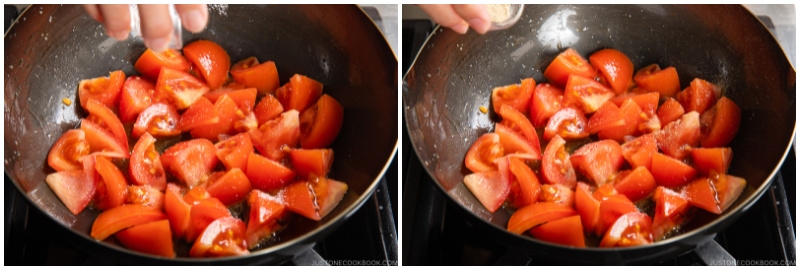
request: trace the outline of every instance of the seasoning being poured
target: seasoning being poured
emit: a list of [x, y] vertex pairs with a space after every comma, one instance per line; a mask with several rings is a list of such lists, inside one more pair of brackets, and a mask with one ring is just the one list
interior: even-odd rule
[[495, 23], [507, 21], [511, 14], [510, 9], [510, 4], [488, 4], [486, 6], [488, 10], [490, 16], [490, 20]]

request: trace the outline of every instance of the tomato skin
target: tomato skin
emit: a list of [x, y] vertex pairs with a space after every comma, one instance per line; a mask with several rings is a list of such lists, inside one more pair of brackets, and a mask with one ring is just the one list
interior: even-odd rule
[[101, 241], [113, 234], [121, 230], [134, 226], [147, 223], [154, 221], [166, 219], [166, 215], [160, 210], [137, 204], [126, 204], [104, 211], [98, 215], [93, 224], [90, 235], [95, 239]]
[[125, 153], [129, 152], [129, 148], [128, 144], [127, 135], [123, 126], [120, 120], [112, 110], [96, 100], [90, 98], [85, 105], [85, 109], [88, 111], [89, 115], [86, 119], [92, 121], [106, 130], [119, 142], [119, 144], [123, 149]]
[[216, 149], [214, 145], [211, 141], [204, 139], [194, 139], [186, 141], [180, 142], [166, 149], [160, 157], [163, 166], [181, 181], [190, 187], [194, 187], [201, 184], [205, 176], [207, 176], [217, 164]]
[[201, 81], [185, 72], [168, 68], [163, 68], [156, 82], [156, 86], [153, 99], [157, 102], [166, 102], [171, 104], [178, 109], [184, 109], [188, 107], [200, 97], [209, 91], [209, 87]]
[[629, 213], [636, 212], [638, 213], [636, 206], [625, 196], [621, 194], [617, 194], [608, 197], [600, 202], [598, 222], [596, 228], [596, 235], [605, 235], [608, 230], [613, 226], [620, 216]]
[[248, 178], [242, 170], [238, 168], [231, 169], [220, 178], [210, 182], [206, 188], [207, 192], [213, 197], [218, 198], [224, 205], [230, 205], [243, 199], [249, 194], [252, 189], [252, 187]]
[[190, 134], [195, 138], [202, 138], [207, 139], [213, 142], [219, 140], [220, 135], [226, 135], [232, 133], [234, 129], [233, 123], [234, 125], [235, 120], [239, 118], [236, 114], [238, 107], [236, 103], [227, 95], [223, 95], [215, 101], [214, 108], [219, 115], [219, 121], [216, 123], [198, 127], [191, 130]]
[[636, 212], [629, 212], [619, 217], [610, 228], [603, 238], [600, 244], [600, 247], [621, 247], [643, 245], [653, 243], [653, 236], [651, 232], [651, 227], [652, 223], [650, 217], [644, 213]]
[[300, 74], [296, 74], [291, 77], [289, 82], [276, 90], [275, 95], [282, 105], [285, 110], [297, 110], [298, 112], [302, 112], [307, 108], [315, 103], [322, 96], [323, 86], [320, 82]]
[[289, 149], [296, 148], [300, 144], [301, 134], [299, 115], [298, 111], [294, 110], [290, 110], [281, 114], [278, 118], [268, 121], [257, 128], [248, 132], [254, 146], [259, 153], [266, 157], [276, 161], [281, 161], [284, 157]]
[[134, 226], [130, 228], [117, 232], [115, 236], [123, 245], [133, 250], [169, 258], [174, 258], [176, 254], [173, 249], [172, 235], [170, 228], [169, 220], [159, 220]]
[[317, 177], [304, 181], [298, 181], [290, 185], [284, 189], [282, 200], [286, 203], [287, 210], [300, 214], [307, 218], [318, 221], [328, 215], [339, 204], [348, 188], [346, 183], [323, 177]]
[[596, 227], [597, 222], [599, 215], [599, 211], [600, 201], [593, 196], [590, 185], [583, 182], [578, 182], [575, 192], [575, 208], [581, 217], [582, 225], [583, 228], [586, 233], [594, 232]]
[[662, 126], [665, 126], [670, 123], [678, 119], [685, 114], [685, 110], [679, 102], [673, 98], [668, 98], [659, 108], [657, 114]]
[[566, 217], [577, 215], [577, 212], [571, 207], [550, 202], [539, 202], [519, 209], [512, 214], [508, 222], [507, 228], [509, 232], [516, 234], [521, 234], [531, 228]]
[[183, 132], [186, 132], [195, 128], [219, 123], [219, 114], [214, 107], [214, 105], [206, 97], [200, 97], [191, 105], [188, 108], [181, 116], [176, 128]]
[[533, 144], [520, 134], [514, 131], [510, 128], [501, 123], [495, 123], [495, 133], [499, 136], [500, 144], [503, 146], [504, 154], [519, 154], [527, 156], [531, 159], [539, 159], [541, 156], [540, 152]]
[[534, 155], [540, 158], [541, 156], [541, 147], [538, 135], [535, 129], [531, 123], [523, 113], [507, 105], [502, 105], [498, 113], [503, 119], [501, 123], [515, 131], [519, 132], [524, 135], [527, 140], [533, 147], [535, 151]]
[[732, 149], [728, 147], [723, 148], [693, 148], [691, 151], [692, 161], [694, 166], [701, 175], [710, 175], [714, 173], [720, 173], [724, 174], [727, 173], [732, 157]]
[[552, 116], [550, 118], [544, 130], [544, 136], [545, 140], [550, 140], [557, 135], [565, 139], [580, 139], [588, 137], [589, 133], [585, 130], [588, 122], [583, 112], [579, 109], [569, 106], [571, 107], [564, 107], [557, 112]]
[[79, 84], [78, 93], [81, 106], [85, 109], [88, 100], [92, 99], [96, 100], [110, 108], [116, 108], [119, 101], [120, 93], [126, 77], [124, 73], [120, 70], [110, 72], [109, 77], [97, 77], [97, 78], [81, 80]]
[[522, 113], [528, 113], [530, 106], [530, 100], [536, 84], [532, 78], [527, 78], [522, 80], [520, 84], [513, 84], [504, 86], [496, 87], [492, 89], [491, 101], [493, 106], [493, 110], [497, 113], [499, 113], [502, 106], [506, 105], [511, 107]]
[[547, 83], [542, 83], [535, 86], [530, 105], [530, 117], [531, 121], [535, 127], [542, 127], [546, 125], [550, 117], [562, 108], [563, 90]]
[[586, 131], [591, 134], [595, 134], [601, 131], [609, 128], [618, 127], [625, 125], [625, 120], [619, 107], [612, 102], [607, 102], [598, 108], [598, 109], [589, 119], [586, 127]]
[[573, 190], [567, 187], [559, 185], [543, 184], [541, 186], [541, 190], [539, 198], [539, 201], [544, 202], [550, 202], [567, 206], [574, 207], [575, 203], [575, 195]]
[[191, 206], [189, 223], [185, 234], [187, 242], [199, 241], [198, 236], [205, 231], [208, 226], [217, 219], [232, 216], [226, 206], [216, 198], [211, 197], [194, 202]]
[[536, 238], [548, 242], [581, 248], [586, 247], [584, 235], [583, 236], [584, 230], [581, 223], [581, 217], [578, 215], [573, 215], [548, 222], [537, 227], [531, 228], [530, 233]]
[[181, 194], [181, 188], [177, 185], [172, 183], [168, 183], [164, 197], [164, 209], [167, 216], [168, 217], [171, 230], [177, 238], [184, 238], [189, 223], [190, 215], [191, 205], [185, 201]]
[[97, 154], [115, 158], [127, 158], [131, 155], [126, 151], [127, 147], [122, 145], [122, 143], [114, 137], [115, 136], [101, 126], [90, 120], [86, 119], [82, 119], [80, 129], [84, 132], [87, 143], [88, 142], [90, 149], [90, 153], [95, 153]]
[[230, 58], [226, 50], [213, 41], [205, 40], [198, 40], [186, 45], [183, 49], [183, 53], [187, 60], [196, 66], [198, 70], [211, 89], [216, 89], [222, 86], [228, 78], [228, 73], [231, 66]]
[[701, 114], [711, 107], [716, 103], [718, 94], [720, 91], [716, 85], [707, 81], [697, 78], [696, 78], [689, 84], [691, 85], [679, 93], [678, 92], [677, 99], [681, 104], [684, 109], [688, 112], [695, 111]]
[[504, 155], [504, 149], [500, 141], [500, 136], [495, 133], [486, 133], [477, 139], [471, 146], [467, 152], [465, 160], [465, 166], [471, 171], [475, 173], [496, 170], [498, 166], [493, 162]]
[[260, 101], [255, 105], [254, 112], [257, 119], [258, 125], [261, 125], [269, 120], [273, 119], [279, 115], [284, 112], [284, 108], [277, 99], [272, 95], [267, 95], [262, 97]]
[[585, 113], [593, 113], [603, 104], [615, 96], [615, 92], [602, 84], [590, 78], [574, 75], [570, 75], [567, 81], [564, 92], [564, 102], [568, 105], [573, 105], [578, 107]]
[[245, 239], [245, 225], [242, 220], [232, 217], [222, 217], [211, 222], [197, 239], [188, 253], [192, 257], [213, 257], [232, 256], [245, 255], [249, 253]]
[[544, 71], [544, 75], [551, 84], [562, 87], [566, 85], [569, 76], [573, 74], [588, 78], [595, 78], [597, 75], [596, 71], [589, 63], [586, 59], [585, 59], [572, 48], [568, 48], [557, 56], [548, 66]]
[[508, 157], [509, 165], [509, 169], [516, 179], [519, 190], [518, 194], [516, 196], [512, 196], [512, 207], [519, 208], [538, 202], [541, 191], [541, 185], [536, 175], [528, 165], [516, 158]]
[[715, 214], [720, 214], [726, 210], [739, 196], [742, 192], [746, 184], [745, 179], [725, 174], [715, 174], [708, 177], [701, 177], [694, 180], [682, 188], [682, 192], [687, 198], [690, 204], [694, 206]]
[[235, 113], [237, 116], [242, 117], [252, 112], [255, 105], [257, 95], [257, 91], [255, 88], [233, 89], [222, 88], [207, 93], [203, 96], [207, 98], [212, 102], [216, 102], [222, 95], [226, 95], [234, 101], [240, 111]]
[[129, 165], [129, 171], [132, 183], [139, 185], [150, 185], [160, 190], [164, 190], [167, 184], [166, 177], [159, 153], [155, 150], [155, 139], [148, 133], [144, 133], [134, 146]]
[[90, 202], [96, 190], [96, 183], [94, 179], [86, 175], [85, 170], [66, 170], [53, 173], [47, 175], [45, 181], [55, 194], [69, 210], [71, 212], [76, 215], [82, 211]]
[[627, 91], [633, 76], [634, 67], [632, 61], [623, 53], [614, 49], [607, 48], [598, 51], [589, 56], [589, 63], [596, 69], [597, 69], [609, 84], [616, 94], [621, 94]]
[[246, 133], [240, 133], [229, 138], [221, 141], [215, 144], [217, 158], [222, 162], [224, 166], [228, 169], [238, 168], [246, 171], [247, 161], [248, 157], [253, 151], [253, 146], [249, 134], [245, 132]]
[[557, 134], [548, 144], [543, 155], [541, 169], [542, 175], [545, 181], [550, 184], [555, 184], [562, 185], [569, 188], [575, 188], [577, 181], [577, 177], [569, 157], [569, 153], [567, 153], [564, 146], [567, 142], [559, 136]]
[[333, 162], [334, 157], [334, 153], [332, 149], [292, 149], [290, 153], [290, 159], [293, 166], [294, 170], [299, 178], [304, 179], [315, 176], [327, 176]]
[[618, 142], [624, 142], [626, 136], [632, 136], [637, 134], [639, 124], [641, 121], [643, 112], [633, 99], [626, 99], [619, 108], [625, 120], [625, 124], [621, 126], [606, 128], [598, 133], [598, 137], [603, 140], [608, 139], [614, 140]]
[[690, 181], [693, 180], [696, 175], [696, 170], [689, 165], [677, 159], [659, 153], [653, 154], [651, 172], [658, 185], [669, 187], [676, 187], [685, 184]]
[[86, 139], [84, 131], [80, 129], [72, 129], [61, 135], [52, 146], [48, 154], [48, 165], [56, 171], [81, 170], [82, 168], [81, 158], [82, 158], [90, 153], [90, 145]]
[[155, 84], [139, 76], [130, 76], [124, 81], [119, 103], [119, 108], [120, 120], [124, 123], [129, 123], [135, 121], [138, 115], [153, 102], [153, 96], [155, 92]]
[[657, 185], [655, 180], [651, 173], [644, 167], [637, 167], [625, 175], [614, 183], [614, 189], [619, 193], [624, 195], [634, 202], [646, 197], [656, 189]]
[[633, 78], [638, 88], [647, 92], [658, 92], [663, 97], [674, 97], [680, 90], [680, 82], [677, 71], [674, 67], [669, 67], [662, 69], [656, 64], [652, 64], [637, 71]]
[[156, 52], [148, 48], [137, 60], [133, 67], [143, 76], [152, 79], [157, 79], [162, 68], [165, 67], [186, 72], [191, 68], [190, 63], [185, 59], [181, 53], [173, 49], [168, 49], [163, 52]]
[[257, 190], [253, 190], [248, 197], [248, 203], [250, 211], [245, 234], [245, 238], [249, 249], [256, 247], [261, 240], [269, 237], [275, 232], [281, 229], [282, 226], [279, 221], [285, 217], [287, 213], [285, 205], [281, 202], [280, 198], [274, 197], [267, 193]]
[[144, 185], [140, 186], [136, 185], [129, 185], [126, 200], [126, 204], [136, 204], [160, 210], [162, 210], [164, 205], [164, 194], [156, 188], [148, 185]]
[[649, 170], [651, 169], [652, 159], [653, 155], [658, 152], [656, 136], [651, 133], [650, 134], [646, 134], [624, 143], [621, 146], [623, 158], [634, 168], [642, 166]]
[[336, 138], [342, 126], [344, 110], [340, 103], [330, 96], [326, 94], [320, 97], [316, 103], [311, 107], [302, 112], [299, 117], [300, 125], [300, 146], [306, 149], [321, 148], [328, 147]]
[[574, 168], [581, 172], [591, 180], [598, 186], [605, 184], [620, 168], [623, 164], [624, 160], [622, 153], [622, 149], [616, 141], [610, 140], [600, 140], [582, 146], [573, 152], [569, 159]]
[[464, 177], [464, 184], [489, 212], [493, 213], [500, 208], [510, 193], [511, 185], [511, 179], [502, 177], [497, 171], [488, 171], [470, 174]]
[[688, 200], [684, 195], [662, 186], [659, 186], [655, 191], [653, 197], [655, 204], [655, 212], [653, 217], [652, 228], [653, 236], [656, 241], [661, 240], [671, 231], [685, 222], [685, 218], [690, 207]]
[[712, 109], [704, 113], [702, 119], [714, 119], [710, 122], [707, 120], [701, 123], [703, 130], [700, 140], [700, 145], [707, 148], [716, 147], [723, 147], [729, 144], [737, 134], [740, 126], [741, 118], [741, 110], [734, 102], [726, 97], [721, 97]]
[[661, 130], [656, 133], [656, 138], [659, 149], [665, 154], [679, 160], [683, 159], [688, 155], [691, 148], [696, 146], [700, 143], [701, 135], [699, 115], [697, 112], [690, 112], [685, 114], [678, 120], [672, 122], [667, 125]]
[[96, 156], [87, 158], [95, 158], [95, 169], [101, 177], [97, 184], [97, 188], [95, 192], [95, 196], [96, 204], [99, 209], [105, 210], [113, 208], [123, 204], [127, 193], [127, 183], [123, 174], [113, 163], [103, 156]]
[[249, 57], [236, 63], [231, 69], [230, 73], [234, 81], [247, 87], [257, 88], [259, 94], [266, 94], [273, 93], [276, 89], [280, 87], [279, 76], [275, 63], [272, 61], [268, 61], [259, 64], [257, 59], [254, 57]]
[[295, 179], [296, 173], [292, 170], [278, 162], [252, 152], [251, 152], [247, 160], [246, 173], [252, 186], [257, 189], [268, 191], [280, 188], [286, 185]]
[[181, 131], [178, 127], [180, 120], [180, 116], [174, 106], [166, 103], [153, 103], [140, 113], [133, 127], [131, 134], [134, 138], [138, 138], [146, 132], [156, 137], [167, 137], [179, 135]]
[[621, 107], [625, 100], [630, 99], [638, 105], [641, 111], [645, 113], [646, 117], [650, 117], [656, 114], [658, 107], [660, 96], [658, 92], [650, 92], [646, 93], [629, 93], [617, 96], [609, 100]]

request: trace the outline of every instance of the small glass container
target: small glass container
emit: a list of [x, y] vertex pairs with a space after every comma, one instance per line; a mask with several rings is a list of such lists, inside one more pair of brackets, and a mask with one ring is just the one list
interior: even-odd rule
[[491, 24], [490, 31], [495, 30], [499, 30], [506, 29], [514, 25], [520, 18], [523, 12], [524, 4], [487, 4], [486, 6], [490, 14], [490, 20]]
[[[169, 11], [172, 21], [173, 30], [169, 45], [168, 47], [173, 49], [178, 50], [182, 49], [182, 27], [181, 20], [173, 4], [169, 5]], [[131, 4], [129, 5], [131, 16], [131, 34], [133, 38], [141, 38], [140, 18], [138, 8], [136, 4]]]

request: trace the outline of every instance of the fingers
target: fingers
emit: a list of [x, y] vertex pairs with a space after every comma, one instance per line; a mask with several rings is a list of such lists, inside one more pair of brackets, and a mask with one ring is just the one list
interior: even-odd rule
[[205, 4], [179, 4], [175, 6], [176, 10], [181, 18], [182, 24], [185, 29], [194, 33], [201, 32], [205, 27], [207, 23], [208, 19], [208, 10]]
[[130, 14], [128, 5], [122, 4], [111, 4], [107, 5], [102, 5], [96, 6], [99, 10], [100, 17], [99, 21], [104, 24], [104, 26], [108, 35], [118, 40], [123, 40], [128, 37], [130, 30]]
[[103, 19], [100, 13], [99, 6], [100, 5], [94, 4], [83, 4], [82, 6], [88, 14], [91, 17], [97, 21], [102, 23]]
[[163, 51], [168, 47], [170, 40], [173, 26], [167, 5], [144, 4], [138, 6], [140, 19], [140, 26], [145, 45], [151, 49], [159, 52]]
[[469, 27], [471, 27], [477, 32], [482, 34], [487, 32], [490, 27], [489, 17], [488, 12], [483, 5], [451, 5], [434, 4], [430, 5], [419, 5], [432, 19], [442, 26], [450, 28], [455, 31], [462, 34], [466, 33]]

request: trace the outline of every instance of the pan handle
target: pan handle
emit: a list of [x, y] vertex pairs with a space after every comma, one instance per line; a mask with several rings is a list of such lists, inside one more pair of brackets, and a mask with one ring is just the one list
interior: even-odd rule
[[699, 258], [707, 265], [712, 266], [736, 266], [737, 263], [735, 258], [732, 256], [721, 246], [713, 239], [698, 246], [694, 251]]
[[330, 264], [324, 259], [312, 248], [309, 248], [294, 257], [292, 261], [294, 265], [303, 266], [330, 266]]

